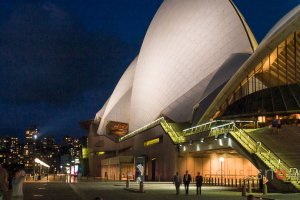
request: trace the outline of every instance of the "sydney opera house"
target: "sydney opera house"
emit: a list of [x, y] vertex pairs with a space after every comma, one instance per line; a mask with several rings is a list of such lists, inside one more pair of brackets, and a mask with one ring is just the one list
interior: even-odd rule
[[111, 95], [89, 125], [88, 150], [90, 175], [100, 176], [106, 179], [117, 180], [141, 178], [146, 181], [170, 181], [177, 170], [181, 175], [188, 169], [194, 179], [198, 171], [203, 175], [206, 181], [222, 181], [227, 182], [265, 176], [270, 187], [282, 191], [300, 191], [298, 180], [298, 169], [300, 169], [300, 128], [297, 123], [300, 119], [300, 6], [296, 7], [283, 17], [269, 32], [258, 45], [255, 37], [238, 9], [231, 0], [192, 0], [188, 1], [172, 0], [165, 0], [156, 13], [148, 29], [139, 52], [123, 74]]

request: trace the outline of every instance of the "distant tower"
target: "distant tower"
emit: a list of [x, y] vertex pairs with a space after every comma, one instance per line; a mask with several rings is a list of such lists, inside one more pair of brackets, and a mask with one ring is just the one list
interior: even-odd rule
[[33, 166], [34, 158], [38, 152], [36, 150], [36, 145], [37, 141], [36, 141], [40, 133], [36, 125], [31, 126], [33, 127], [28, 128], [25, 132], [25, 142], [23, 152], [24, 158], [24, 162], [25, 168], [28, 172], [32, 172], [33, 170]]
[[39, 134], [39, 130], [38, 130], [36, 125], [35, 125], [30, 128], [26, 130], [25, 135], [25, 143], [33, 143], [34, 140], [38, 138]]

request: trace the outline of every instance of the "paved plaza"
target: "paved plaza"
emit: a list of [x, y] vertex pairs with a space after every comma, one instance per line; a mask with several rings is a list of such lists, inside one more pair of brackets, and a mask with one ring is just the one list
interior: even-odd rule
[[[134, 192], [134, 190], [130, 191], [125, 190], [125, 182], [111, 182], [89, 181], [81, 181], [77, 183], [51, 182], [27, 182], [24, 186], [24, 200], [40, 199], [47, 200], [67, 200], [71, 199], [86, 200], [93, 200], [97, 197], [104, 200], [111, 200], [115, 199], [126, 200], [158, 200], [185, 199], [189, 200], [193, 199], [218, 200], [222, 200], [226, 199], [231, 200], [246, 200], [247, 198], [241, 196], [241, 192], [233, 188], [212, 186], [204, 186], [202, 192], [202, 196], [196, 196], [195, 186], [191, 184], [190, 195], [185, 195], [182, 186], [181, 189], [181, 193], [179, 196], [175, 195], [175, 189], [172, 183], [145, 183], [145, 192], [143, 193]], [[287, 194], [275, 193], [264, 195], [260, 193], [254, 193], [254, 196], [258, 197], [262, 197], [266, 199], [277, 199], [281, 200], [288, 199], [286, 200], [300, 199], [300, 194], [295, 193], [291, 194]], [[130, 188], [138, 190], [138, 185], [134, 183], [130, 183]]]

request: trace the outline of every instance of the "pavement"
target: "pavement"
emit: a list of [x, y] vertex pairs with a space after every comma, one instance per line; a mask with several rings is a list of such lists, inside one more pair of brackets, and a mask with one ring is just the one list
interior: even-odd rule
[[[133, 182], [129, 183], [132, 190], [125, 190], [125, 182], [115, 182], [93, 181], [79, 181], [77, 182], [70, 183], [64, 182], [26, 182], [24, 185], [24, 198], [21, 200], [32, 200], [36, 199], [51, 200], [94, 200], [98, 197], [101, 200], [161, 200], [181, 200], [179, 199], [192, 200], [202, 199], [209, 200], [246, 200], [248, 197], [242, 197], [241, 192], [235, 188], [214, 186], [203, 186], [202, 195], [197, 196], [195, 186], [191, 184], [189, 195], [184, 195], [184, 188], [181, 187], [180, 195], [175, 195], [175, 188], [173, 184], [169, 183], [156, 183], [146, 182], [144, 186], [145, 193], [135, 192], [139, 190], [139, 185]], [[266, 195], [262, 195], [261, 193], [253, 193], [253, 195], [262, 199], [295, 200], [300, 200], [300, 193], [283, 194], [281, 193], [270, 193]]]

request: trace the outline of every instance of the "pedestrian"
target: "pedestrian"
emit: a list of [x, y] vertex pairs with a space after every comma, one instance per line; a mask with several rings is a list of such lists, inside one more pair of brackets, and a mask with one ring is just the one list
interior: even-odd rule
[[201, 196], [201, 189], [203, 181], [203, 178], [200, 174], [200, 172], [198, 172], [196, 178], [196, 184], [197, 196], [198, 194], [198, 190], [200, 194]]
[[180, 177], [178, 172], [176, 172], [176, 174], [174, 175], [173, 182], [174, 186], [175, 184], [176, 191], [176, 195], [179, 195], [180, 191], [180, 186], [181, 182]]
[[15, 199], [19, 198], [18, 199], [23, 197], [23, 184], [25, 180], [25, 171], [20, 169], [18, 169], [15, 174], [14, 178], [12, 182], [12, 187], [13, 191], [12, 195], [14, 199]]
[[192, 175], [188, 174], [188, 170], [187, 169], [185, 175], [184, 173], [183, 181], [185, 188], [186, 196], [188, 194], [189, 190], [189, 185], [191, 181], [191, 176]]
[[278, 133], [281, 128], [281, 122], [280, 117], [277, 122], [277, 131]]
[[1, 163], [0, 165], [0, 190], [1, 196], [3, 200], [7, 200], [9, 199], [8, 196], [9, 185], [8, 178], [8, 173], [6, 169], [4, 168], [3, 167]]

